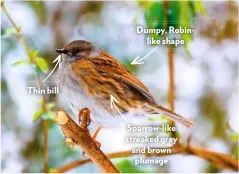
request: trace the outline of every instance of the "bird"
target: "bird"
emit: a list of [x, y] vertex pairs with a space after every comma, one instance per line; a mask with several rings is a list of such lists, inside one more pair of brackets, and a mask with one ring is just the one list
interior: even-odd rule
[[[101, 127], [110, 127], [119, 124], [119, 118], [122, 118], [122, 114], [126, 120], [131, 117], [139, 118], [148, 114], [158, 115], [157, 114], [166, 116], [169, 119], [182, 124], [187, 127], [192, 127], [194, 123], [180, 115], [168, 109], [157, 104], [156, 100], [154, 98], [150, 93], [148, 88], [144, 84], [125, 68], [121, 62], [111, 55], [103, 50], [100, 49], [90, 42], [83, 40], [76, 40], [67, 44], [62, 48], [56, 50], [56, 52], [60, 54], [61, 58], [60, 67], [58, 73], [58, 80], [60, 91], [76, 116], [82, 108], [88, 108], [91, 113], [91, 120], [96, 123]], [[111, 107], [111, 95], [116, 100], [115, 104], [118, 109]]]

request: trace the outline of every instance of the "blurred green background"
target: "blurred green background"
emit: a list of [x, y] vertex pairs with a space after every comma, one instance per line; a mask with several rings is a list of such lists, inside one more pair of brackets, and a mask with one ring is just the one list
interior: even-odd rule
[[[60, 128], [52, 122], [52, 118], [56, 109], [63, 108], [70, 111], [61, 95], [46, 95], [44, 100], [46, 108], [42, 109], [42, 96], [27, 93], [27, 86], [36, 86], [35, 75], [42, 81], [55, 65], [51, 62], [56, 58], [55, 48], [61, 48], [70, 41], [80, 39], [86, 39], [117, 58], [148, 87], [158, 103], [168, 108], [167, 96], [169, 80], [167, 46], [161, 46], [145, 60], [145, 65], [133, 66], [129, 63], [137, 56], [145, 56], [153, 47], [145, 43], [146, 35], [136, 34], [136, 26], [141, 25], [151, 28], [163, 28], [184, 26], [193, 28], [197, 31], [193, 35], [185, 34], [178, 36], [185, 40], [186, 44], [180, 47], [174, 48], [175, 68], [175, 111], [186, 116], [195, 122], [196, 126], [189, 132], [179, 124], [177, 127], [181, 135], [188, 134], [193, 135], [191, 143], [200, 146], [231, 155], [238, 159], [238, 28], [238, 2], [234, 1], [152, 1], [148, 2], [138, 1], [121, 1], [116, 2], [110, 1], [83, 1], [79, 2], [61, 1], [29, 1], [27, 2], [5, 2], [6, 9], [18, 26], [28, 45], [35, 62], [21, 61], [27, 59], [27, 55], [9, 20], [1, 10], [1, 91], [1, 130], [2, 134], [1, 139], [1, 166], [2, 172], [42, 172], [43, 150], [43, 119], [47, 120], [49, 127], [48, 168], [53, 169], [77, 159], [84, 158], [78, 148], [70, 148], [66, 145]], [[170, 165], [165, 168], [165, 172], [226, 172], [195, 156], [183, 156], [177, 155], [170, 157]], [[101, 149], [105, 152], [116, 152], [130, 148], [122, 142], [124, 135], [120, 132], [105, 129], [100, 134], [98, 139], [102, 145]], [[131, 158], [113, 160], [116, 165], [123, 172], [158, 172], [157, 170], [148, 166], [144, 168], [134, 168]], [[71, 170], [71, 172], [101, 172], [94, 164], [90, 163]], [[48, 86], [54, 85], [50, 82], [43, 85]], [[181, 160], [180, 167], [177, 160]], [[133, 169], [128, 171], [127, 168]]]

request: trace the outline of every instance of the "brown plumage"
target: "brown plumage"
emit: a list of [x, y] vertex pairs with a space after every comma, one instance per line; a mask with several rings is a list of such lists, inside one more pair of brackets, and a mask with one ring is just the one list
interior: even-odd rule
[[114, 96], [118, 103], [115, 103], [122, 113], [136, 116], [142, 114], [160, 114], [164, 115], [170, 119], [180, 122], [186, 126], [189, 127], [194, 124], [183, 117], [165, 108], [158, 106], [156, 102], [146, 86], [126, 69], [119, 61], [107, 53], [97, 48], [90, 43], [85, 41], [73, 41], [65, 46], [63, 49], [58, 49], [57, 52], [62, 53], [63, 57], [62, 65], [60, 71], [60, 84], [63, 94], [75, 113], [78, 114], [79, 110], [87, 106], [91, 111], [93, 116], [92, 120], [103, 126], [114, 116], [121, 116], [115, 109], [110, 107], [110, 95]]

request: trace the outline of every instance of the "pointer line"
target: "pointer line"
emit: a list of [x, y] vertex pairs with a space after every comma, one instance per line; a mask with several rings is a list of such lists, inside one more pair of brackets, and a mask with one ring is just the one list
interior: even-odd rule
[[54, 71], [59, 63], [61, 62], [59, 60], [51, 72], [46, 78], [43, 82], [45, 82], [50, 76]]
[[113, 104], [118, 112], [123, 118], [126, 122], [127, 122], [126, 118], [124, 116], [120, 111], [114, 102], [113, 100]]
[[153, 52], [159, 47], [157, 45], [154, 49], [141, 59], [137, 61], [139, 62], [143, 60]]

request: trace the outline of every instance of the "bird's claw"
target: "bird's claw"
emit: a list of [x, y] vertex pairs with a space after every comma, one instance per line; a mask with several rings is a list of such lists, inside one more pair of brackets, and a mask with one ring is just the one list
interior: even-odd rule
[[78, 115], [78, 123], [82, 126], [80, 127], [85, 127], [85, 128], [89, 126], [91, 122], [90, 113], [90, 111], [86, 108], [85, 108], [81, 110], [80, 111]]

